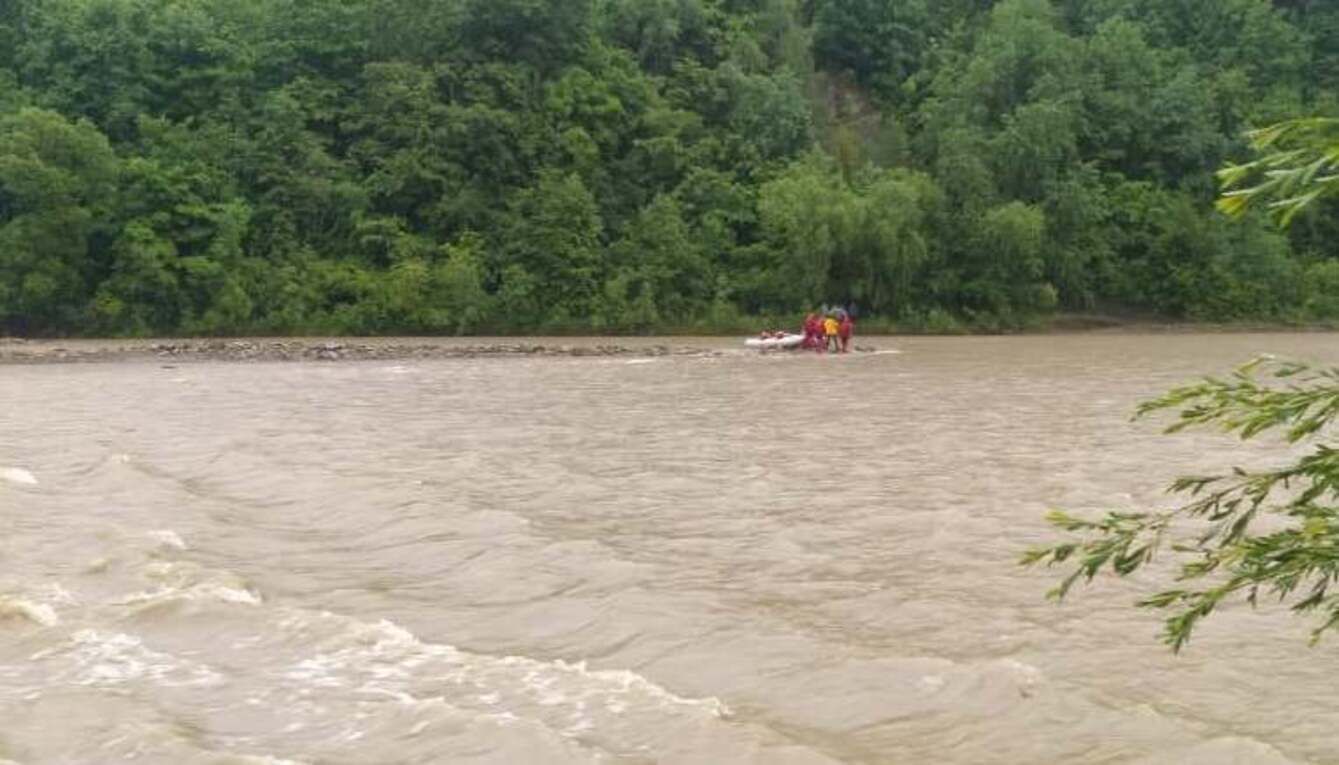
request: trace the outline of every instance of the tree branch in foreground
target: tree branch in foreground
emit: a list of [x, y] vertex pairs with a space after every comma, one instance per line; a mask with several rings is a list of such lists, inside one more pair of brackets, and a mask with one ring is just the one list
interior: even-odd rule
[[1232, 217], [1242, 217], [1255, 202], [1265, 202], [1268, 209], [1285, 228], [1298, 213], [1319, 199], [1339, 193], [1339, 119], [1315, 117], [1287, 121], [1249, 133], [1248, 138], [1252, 147], [1259, 155], [1258, 159], [1244, 164], [1228, 164], [1217, 173], [1223, 192], [1217, 204], [1221, 211]]
[[1319, 440], [1326, 428], [1339, 414], [1339, 369], [1320, 369], [1263, 357], [1241, 368], [1226, 379], [1212, 378], [1171, 391], [1138, 407], [1136, 419], [1174, 409], [1178, 416], [1166, 433], [1198, 427], [1217, 428], [1246, 440], [1275, 431], [1289, 444], [1312, 443], [1311, 451], [1282, 469], [1256, 471], [1234, 468], [1224, 474], [1179, 478], [1168, 489], [1184, 503], [1168, 511], [1140, 513], [1113, 512], [1093, 522], [1060, 511], [1049, 514], [1048, 522], [1072, 538], [1065, 542], [1028, 551], [1021, 558], [1022, 565], [1074, 566], [1048, 596], [1061, 601], [1078, 581], [1088, 582], [1104, 572], [1126, 578], [1153, 560], [1156, 553], [1168, 552], [1179, 560], [1178, 587], [1140, 600], [1138, 606], [1169, 611], [1163, 638], [1177, 652], [1185, 646], [1198, 623], [1226, 601], [1240, 598], [1254, 605], [1261, 595], [1277, 598], [1299, 613], [1318, 613], [1321, 621], [1312, 633], [1312, 643], [1339, 624], [1339, 593], [1330, 592], [1339, 572], [1339, 451]]

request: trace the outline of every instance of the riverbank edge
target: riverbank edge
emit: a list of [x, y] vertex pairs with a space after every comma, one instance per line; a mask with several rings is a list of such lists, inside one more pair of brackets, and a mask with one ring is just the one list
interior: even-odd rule
[[[400, 338], [336, 338], [324, 337], [119, 339], [115, 338], [29, 339], [0, 337], [0, 366], [72, 363], [143, 362], [173, 363], [180, 362], [388, 361], [520, 357], [597, 358], [716, 357], [739, 351], [671, 343], [674, 338], [688, 335], [662, 334], [637, 337], [638, 343], [620, 343], [614, 335], [601, 342], [564, 343], [562, 337], [516, 339], [494, 338], [472, 342], [466, 338], [444, 337]], [[1338, 325], [1261, 323], [1214, 324], [1181, 322], [1133, 321], [1081, 315], [1055, 317], [1043, 325], [1005, 332], [930, 332], [864, 331], [861, 335], [869, 337], [1132, 334], [1175, 334], [1318, 333], [1339, 331]], [[698, 337], [735, 336], [739, 333], [714, 335], [698, 333]], [[857, 345], [856, 352], [868, 352], [876, 349]]]
[[[185, 334], [158, 336], [70, 334], [66, 335], [0, 336], [0, 349], [7, 344], [24, 343], [52, 345], [63, 343], [97, 342], [139, 344], [154, 342], [199, 342], [240, 339], [263, 341], [342, 341], [348, 343], [389, 340], [458, 341], [480, 338], [496, 341], [514, 340], [520, 346], [537, 339], [557, 341], [567, 338], [604, 338], [615, 344], [621, 339], [654, 340], [658, 339], [752, 337], [762, 328], [784, 327], [801, 324], [801, 317], [782, 318], [759, 316], [721, 323], [675, 325], [668, 324], [639, 329], [601, 329], [585, 325], [552, 325], [520, 331], [495, 327], [480, 328], [462, 335], [408, 332], [362, 335], [320, 331], [272, 332], [261, 331], [226, 336]], [[875, 318], [862, 319], [857, 323], [858, 335], [876, 337], [1027, 336], [1034, 335], [1099, 333], [1140, 334], [1185, 334], [1316, 333], [1339, 332], [1339, 320], [1246, 320], [1230, 322], [1189, 321], [1118, 312], [1114, 313], [1065, 313], [1027, 317], [1004, 323], [993, 320], [954, 319], [943, 323]]]
[[[0, 366], [96, 363], [158, 363], [169, 367], [178, 363], [215, 362], [233, 363], [275, 362], [407, 361], [494, 358], [605, 358], [648, 359], [667, 357], [717, 357], [746, 352], [746, 348], [730, 349], [658, 343], [630, 345], [609, 343], [513, 342], [497, 340], [470, 343], [454, 338], [392, 339], [375, 338], [345, 339], [289, 338], [275, 339], [169, 339], [134, 341], [98, 340], [46, 341], [0, 338]], [[857, 353], [876, 352], [876, 348], [857, 346], [852, 349]]]
[[433, 339], [389, 341], [373, 338], [346, 339], [282, 338], [252, 339], [176, 339], [109, 341], [83, 340], [64, 341], [0, 338], [0, 366], [75, 363], [152, 362], [167, 364], [198, 362], [318, 362], [471, 359], [492, 357], [647, 358], [678, 356], [723, 356], [722, 350], [674, 346], [663, 344], [633, 346], [610, 343], [573, 345], [560, 343], [510, 342], [495, 341], [474, 343], [447, 342]]

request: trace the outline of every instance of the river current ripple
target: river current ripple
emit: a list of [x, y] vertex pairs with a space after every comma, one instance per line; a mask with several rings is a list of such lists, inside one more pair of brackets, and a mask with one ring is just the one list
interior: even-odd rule
[[1061, 608], [1042, 599], [1055, 575], [1017, 568], [1019, 551], [1049, 537], [1041, 517], [1053, 506], [1080, 510], [1157, 505], [1174, 475], [1278, 458], [1278, 449], [1201, 434], [1161, 437], [1156, 423], [1128, 420], [1137, 401], [1198, 374], [1223, 371], [1260, 353], [1334, 361], [1331, 335], [1097, 336], [875, 340], [886, 352], [845, 357], [728, 355], [647, 360], [514, 358], [390, 363], [197, 364], [121, 363], [0, 368], [0, 761], [23, 763], [795, 763], [1297, 763], [1333, 761], [1339, 749], [1339, 698], [1331, 674], [1336, 642], [1306, 649], [1307, 623], [1272, 610], [1229, 609], [1208, 623], [1186, 654], [1174, 658], [1156, 640], [1159, 618], [1129, 606], [1159, 576], [1094, 586]]

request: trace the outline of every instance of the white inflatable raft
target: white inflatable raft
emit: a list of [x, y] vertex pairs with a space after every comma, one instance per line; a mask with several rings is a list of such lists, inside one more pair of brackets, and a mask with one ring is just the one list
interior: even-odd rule
[[790, 349], [798, 347], [802, 344], [804, 339], [802, 335], [796, 334], [788, 334], [781, 338], [770, 338], [766, 339], [756, 338], [751, 338], [745, 341], [745, 345], [750, 348], [763, 350], [784, 349]]

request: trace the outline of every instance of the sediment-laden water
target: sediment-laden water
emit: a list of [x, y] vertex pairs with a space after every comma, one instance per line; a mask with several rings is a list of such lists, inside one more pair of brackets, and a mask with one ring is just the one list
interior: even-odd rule
[[1162, 487], [1176, 474], [1277, 457], [1268, 444], [1241, 446], [1210, 434], [1159, 437], [1156, 424], [1128, 421], [1138, 400], [1199, 373], [1224, 370], [1261, 352], [1325, 360], [1339, 358], [1334, 335], [1141, 336], [877, 340], [887, 352], [837, 357], [692, 354], [647, 358], [496, 358], [325, 363], [125, 363], [0, 366], [0, 759], [21, 763], [817, 763], [1320, 763], [1339, 757], [1339, 697], [1331, 672], [1339, 642], [1306, 648], [1307, 623], [1270, 610], [1230, 609], [1208, 623], [1184, 656], [1172, 657], [1156, 640], [1158, 617], [1128, 607], [1150, 581], [1099, 584], [1062, 608], [1042, 600], [1054, 577], [1015, 566], [1020, 550], [1049, 536], [1040, 518], [1052, 506], [1093, 509], [1163, 501]]

